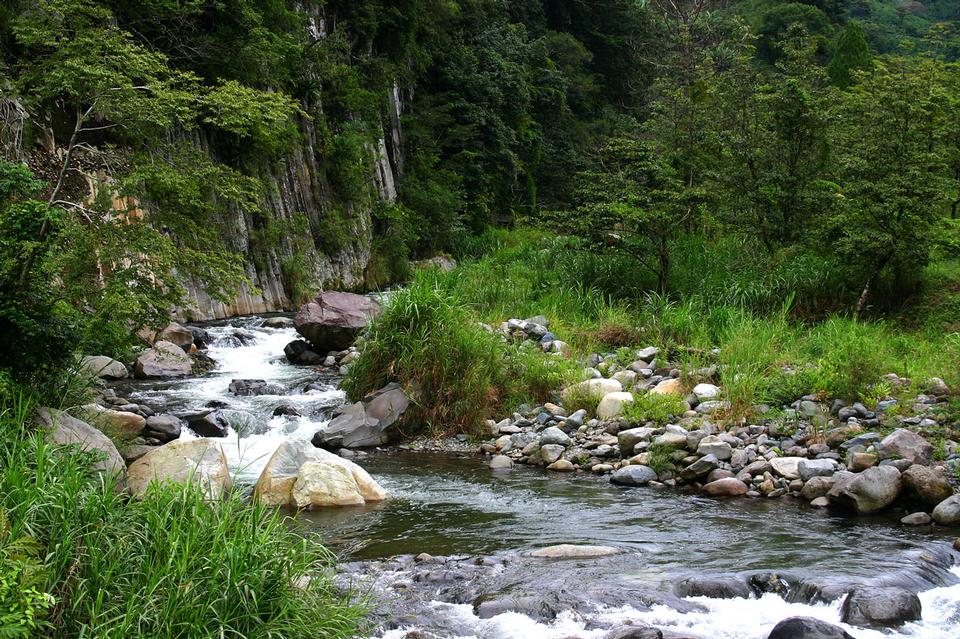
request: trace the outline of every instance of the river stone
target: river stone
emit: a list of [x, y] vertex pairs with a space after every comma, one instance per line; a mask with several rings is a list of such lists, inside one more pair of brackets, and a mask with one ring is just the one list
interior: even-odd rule
[[893, 587], [858, 587], [851, 590], [843, 602], [841, 609], [841, 620], [851, 625], [873, 627], [898, 627], [909, 621], [921, 620], [921, 603], [916, 594], [905, 589]]
[[680, 433], [668, 431], [656, 437], [653, 443], [659, 446], [669, 446], [679, 448], [685, 448], [687, 441], [687, 435], [684, 433]]
[[574, 464], [568, 460], [564, 459], [558, 459], [558, 460], [547, 466], [547, 470], [555, 471], [560, 472], [571, 472], [575, 470]]
[[902, 473], [901, 478], [906, 493], [923, 503], [931, 506], [935, 506], [953, 494], [953, 489], [949, 482], [932, 468], [915, 463]]
[[707, 575], [690, 577], [678, 582], [675, 587], [675, 593], [681, 597], [690, 597], [701, 596], [711, 598], [749, 598], [752, 592], [750, 587], [745, 579], [737, 576], [724, 576], [720, 575], [714, 576]]
[[542, 432], [539, 439], [541, 446], [550, 445], [559, 445], [565, 447], [571, 445], [573, 442], [569, 436], [557, 427], [552, 426], [545, 429]]
[[152, 348], [145, 351], [136, 358], [134, 369], [137, 378], [153, 378], [180, 377], [188, 375], [192, 372], [192, 365], [189, 356], [178, 346], [167, 341], [157, 341]]
[[229, 424], [224, 414], [219, 410], [216, 410], [203, 413], [183, 415], [183, 419], [187, 422], [188, 428], [201, 437], [226, 437], [229, 433]]
[[919, 526], [932, 524], [933, 519], [929, 514], [924, 512], [915, 512], [907, 515], [900, 519], [900, 522], [905, 525]]
[[720, 497], [737, 496], [745, 494], [749, 489], [745, 483], [733, 477], [726, 477], [710, 482], [703, 486], [702, 491], [711, 496]]
[[267, 328], [278, 329], [293, 328], [294, 323], [292, 318], [281, 316], [273, 317], [266, 318], [263, 322], [263, 326]]
[[658, 629], [654, 627], [646, 625], [635, 626], [625, 626], [612, 629], [605, 635], [605, 639], [664, 639], [663, 633]]
[[657, 480], [657, 474], [652, 468], [641, 465], [629, 465], [615, 471], [611, 474], [610, 481], [615, 484], [627, 486], [642, 486]]
[[126, 469], [126, 465], [112, 440], [97, 429], [83, 421], [56, 409], [42, 407], [37, 409], [35, 417], [36, 423], [43, 426], [48, 432], [47, 438], [55, 444], [66, 445], [75, 445], [86, 451], [93, 451], [99, 454], [99, 458], [95, 465], [96, 470], [109, 474], [122, 474]]
[[729, 460], [732, 455], [732, 448], [730, 444], [724, 441], [719, 437], [715, 435], [708, 435], [700, 440], [696, 448], [697, 455], [714, 455], [718, 460], [722, 461]]
[[585, 545], [561, 544], [538, 549], [531, 552], [530, 556], [538, 558], [561, 559], [579, 559], [603, 557], [620, 554], [621, 550], [610, 546], [594, 545]]
[[183, 424], [182, 420], [178, 417], [168, 414], [154, 415], [146, 418], [146, 435], [165, 441], [170, 441], [179, 438], [182, 430]]
[[648, 392], [659, 395], [667, 394], [684, 395], [683, 386], [683, 382], [678, 378], [672, 378], [660, 382], [660, 383]]
[[540, 456], [544, 463], [549, 465], [556, 461], [562, 456], [565, 449], [564, 447], [556, 444], [547, 444], [540, 447]]
[[410, 398], [398, 383], [391, 383], [364, 397], [365, 406], [367, 417], [378, 420], [378, 427], [384, 433], [400, 420], [410, 405]]
[[939, 503], [934, 509], [932, 513], [933, 518], [938, 524], [945, 525], [960, 525], [960, 494], [955, 494]]
[[325, 357], [315, 352], [307, 341], [303, 340], [294, 340], [284, 346], [284, 353], [289, 363], [296, 365], [308, 365], [315, 366], [325, 364]]
[[495, 455], [489, 463], [489, 468], [492, 470], [510, 470], [513, 466], [513, 462], [510, 457], [503, 455]]
[[907, 460], [915, 464], [929, 465], [932, 459], [933, 448], [931, 444], [921, 436], [911, 431], [904, 429], [897, 429], [878, 443], [877, 448], [881, 458], [896, 457]]
[[635, 446], [639, 442], [648, 440], [656, 430], [649, 427], [638, 427], [620, 431], [617, 436], [619, 446], [624, 456], [632, 454]]
[[596, 413], [598, 419], [605, 420], [618, 416], [623, 412], [625, 405], [634, 403], [634, 396], [629, 392], [616, 392], [606, 394], [601, 400], [598, 405]]
[[624, 391], [619, 380], [598, 378], [584, 381], [568, 387], [564, 389], [562, 395], [564, 402], [569, 402], [575, 399], [586, 395], [598, 401], [607, 394]]
[[827, 477], [832, 476], [837, 469], [837, 463], [831, 459], [804, 459], [799, 462], [798, 467], [799, 478], [805, 482], [815, 477]]
[[225, 456], [221, 447], [217, 442], [209, 439], [196, 439], [192, 440], [177, 440], [157, 448], [134, 462], [128, 469], [128, 486], [131, 493], [138, 498], [143, 498], [152, 483], [167, 483], [186, 484], [191, 482], [201, 487], [210, 499], [220, 499], [231, 486], [231, 479]]
[[294, 325], [297, 331], [312, 344], [318, 352], [338, 351], [343, 350], [350, 346], [359, 334], [381, 310], [380, 304], [371, 297], [338, 291], [328, 291], [320, 294], [312, 301], [302, 305], [294, 319]]
[[122, 363], [107, 356], [87, 356], [82, 358], [80, 365], [80, 371], [89, 377], [94, 377], [106, 379], [122, 379], [127, 377], [129, 373], [126, 367]]
[[816, 476], [806, 482], [800, 492], [800, 496], [807, 501], [812, 501], [820, 497], [824, 497], [828, 494], [834, 483], [833, 477]]
[[721, 389], [717, 386], [707, 383], [699, 383], [693, 389], [693, 393], [700, 402], [717, 399], [721, 394]]
[[688, 480], [692, 480], [705, 475], [718, 468], [719, 464], [719, 460], [713, 454], [708, 454], [689, 465], [681, 471], [681, 477]]
[[228, 389], [233, 395], [241, 396], [283, 395], [284, 391], [283, 387], [278, 384], [270, 383], [262, 379], [232, 379], [229, 385]]
[[900, 472], [894, 466], [879, 466], [866, 469], [861, 473], [848, 475], [839, 473], [834, 485], [827, 495], [833, 504], [839, 504], [860, 514], [869, 514], [879, 512], [892, 503], [897, 497], [901, 490]]
[[[322, 449], [317, 448], [305, 440], [287, 440], [278, 447], [264, 468], [254, 488], [254, 497], [266, 505], [275, 506], [289, 505], [301, 508], [346, 505], [382, 501], [386, 496], [385, 491], [363, 468], [351, 461]], [[323, 466], [339, 468], [332, 472], [322, 469]], [[358, 503], [357, 494], [362, 499]]]
[[772, 630], [766, 639], [855, 639], [842, 628], [815, 618], [798, 616], [785, 619], [779, 622]]
[[194, 336], [191, 330], [176, 322], [172, 322], [163, 329], [157, 334], [157, 341], [166, 341], [176, 345], [183, 349], [188, 349], [194, 342]]
[[695, 412], [702, 415], [711, 415], [715, 413], [731, 409], [731, 404], [729, 401], [713, 400], [705, 401], [697, 405]]
[[848, 465], [849, 470], [856, 472], [860, 472], [877, 464], [877, 457], [875, 454], [857, 451], [850, 454]]
[[775, 457], [769, 461], [774, 473], [786, 479], [791, 480], [800, 478], [799, 467], [800, 462], [805, 461], [805, 458], [797, 457]]
[[84, 415], [102, 431], [119, 440], [131, 441], [141, 434], [146, 424], [146, 419], [142, 416], [132, 412], [104, 408], [97, 404], [89, 404], [80, 408]]
[[350, 448], [358, 448], [376, 446], [383, 444], [383, 433], [379, 425], [379, 421], [367, 415], [364, 405], [359, 401], [342, 409], [338, 415], [314, 434], [312, 441], [315, 446], [329, 449]]

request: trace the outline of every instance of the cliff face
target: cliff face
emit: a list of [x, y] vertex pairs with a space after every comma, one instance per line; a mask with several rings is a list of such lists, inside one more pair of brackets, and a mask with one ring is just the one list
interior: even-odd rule
[[[226, 304], [211, 298], [197, 282], [183, 282], [187, 293], [186, 303], [174, 313], [181, 320], [194, 321], [296, 309], [305, 289], [312, 291], [328, 289], [360, 289], [365, 287], [365, 272], [371, 257], [373, 227], [371, 213], [378, 202], [395, 200], [402, 163], [400, 119], [402, 93], [395, 86], [388, 94], [388, 115], [383, 124], [382, 136], [372, 145], [368, 145], [370, 196], [366, 201], [344, 209], [335, 209], [322, 165], [324, 159], [317, 149], [314, 124], [306, 119], [300, 123], [300, 140], [294, 151], [277, 166], [262, 166], [258, 174], [264, 186], [264, 215], [233, 211], [219, 225], [224, 243], [243, 256], [250, 285], [242, 287], [234, 299]], [[274, 226], [285, 230], [268, 245], [260, 239], [263, 223], [261, 218], [268, 218]], [[332, 226], [324, 223], [326, 216], [336, 214], [336, 242], [326, 241]]]

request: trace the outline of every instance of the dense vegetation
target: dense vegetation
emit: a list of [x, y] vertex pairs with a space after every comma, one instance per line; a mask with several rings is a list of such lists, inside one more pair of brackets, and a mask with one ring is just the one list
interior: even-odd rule
[[[177, 636], [176, 627], [226, 628], [245, 636], [340, 636], [354, 623], [321, 578], [304, 596], [290, 582], [325, 562], [317, 547], [292, 540], [271, 514], [230, 501], [210, 508], [188, 491], [128, 505], [91, 471], [89, 458], [46, 445], [29, 418], [35, 402], [69, 401], [68, 372], [79, 353], [125, 354], [139, 326], [160, 324], [183, 298], [185, 278], [202, 282], [213, 297], [228, 301], [245, 280], [243, 257], [220, 236], [238, 212], [257, 221], [251, 244], [293, 247], [281, 267], [291, 300], [302, 300], [316, 289], [298, 251], [307, 242], [334, 256], [351, 246], [350, 210], [371, 210], [375, 236], [370, 282], [380, 286], [408, 273], [407, 259], [449, 251], [464, 263], [455, 274], [422, 273], [382, 316], [345, 385], [355, 397], [393, 378], [417, 385], [433, 401], [417, 405], [418, 417], [438, 429], [470, 429], [508, 405], [545, 398], [571, 371], [499, 339], [474, 323], [543, 313], [576, 353], [650, 342], [675, 351], [688, 369], [715, 363], [739, 417], [760, 401], [780, 405], [808, 392], [867, 399], [881, 395], [883, 372], [956, 379], [960, 178], [960, 10], [952, 0], [584, 0], [326, 0], [11, 0], [0, 6], [0, 361], [2, 408], [0, 635], [79, 636]], [[320, 226], [273, 219], [264, 172], [313, 152], [324, 173], [312, 185], [325, 205]], [[372, 153], [390, 117], [387, 94], [402, 98], [402, 177], [396, 202], [379, 201], [372, 180]], [[185, 539], [205, 549], [195, 555], [167, 551]], [[161, 537], [145, 530], [166, 515], [184, 527], [156, 526]], [[229, 570], [240, 555], [248, 572]]]

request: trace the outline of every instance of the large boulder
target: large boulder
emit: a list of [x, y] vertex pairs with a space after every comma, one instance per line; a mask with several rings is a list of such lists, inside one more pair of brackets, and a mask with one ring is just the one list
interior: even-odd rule
[[772, 630], [766, 639], [855, 639], [851, 635], [841, 628], [824, 621], [815, 618], [798, 616], [785, 619], [778, 623]]
[[268, 382], [262, 379], [232, 379], [227, 390], [233, 394], [239, 396], [283, 395], [285, 392], [284, 388], [278, 384]]
[[274, 506], [291, 506], [299, 508], [352, 505], [381, 501], [387, 494], [365, 470], [353, 462], [314, 446], [305, 440], [287, 440], [280, 445], [271, 457], [261, 474], [254, 488], [254, 497], [263, 503]]
[[800, 457], [776, 457], [770, 460], [770, 462], [774, 473], [788, 480], [800, 479], [799, 463], [807, 460]]
[[326, 358], [312, 350], [310, 344], [303, 340], [295, 340], [284, 346], [284, 353], [287, 359], [291, 364], [300, 365], [310, 365], [314, 366], [321, 365]]
[[649, 482], [657, 480], [657, 473], [652, 468], [641, 465], [630, 465], [619, 469], [611, 474], [610, 481], [615, 484], [627, 486], [642, 486], [648, 484]]
[[176, 322], [172, 322], [158, 333], [157, 338], [158, 341], [166, 341], [174, 344], [183, 349], [188, 349], [194, 342], [194, 333], [189, 329]]
[[743, 495], [748, 492], [749, 488], [744, 482], [733, 477], [726, 477], [710, 482], [703, 486], [703, 492], [711, 496], [718, 497], [726, 497]]
[[82, 450], [94, 452], [100, 457], [96, 464], [96, 469], [109, 474], [121, 474], [126, 470], [126, 465], [114, 443], [100, 431], [85, 422], [56, 409], [41, 407], [36, 412], [36, 422], [41, 425], [47, 430], [50, 441], [62, 445], [78, 445]]
[[853, 625], [879, 627], [897, 627], [908, 621], [915, 621], [921, 619], [921, 603], [917, 595], [911, 591], [895, 587], [859, 587], [850, 591], [841, 606], [841, 621]]
[[950, 484], [944, 477], [928, 466], [915, 464], [903, 472], [901, 476], [905, 493], [918, 501], [931, 506], [935, 506], [952, 495], [953, 490]]
[[899, 471], [894, 466], [878, 466], [869, 468], [860, 473], [854, 474], [838, 474], [834, 485], [827, 494], [832, 504], [837, 504], [843, 506], [860, 514], [867, 514], [879, 512], [894, 502], [901, 490], [902, 484]]
[[210, 499], [220, 499], [231, 486], [231, 480], [226, 458], [220, 445], [209, 439], [196, 439], [194, 440], [177, 440], [155, 449], [134, 462], [128, 469], [128, 486], [131, 493], [138, 498], [142, 498], [146, 493], [150, 485], [156, 483], [194, 484], [200, 486]]
[[302, 306], [294, 319], [294, 325], [297, 331], [320, 352], [337, 351], [345, 349], [350, 346], [359, 334], [381, 310], [380, 304], [371, 297], [338, 291], [323, 292], [314, 300]]
[[87, 356], [82, 358], [80, 365], [80, 371], [87, 376], [92, 378], [95, 377], [105, 379], [122, 379], [127, 377], [129, 373], [126, 367], [122, 363], [107, 356]]
[[182, 348], [168, 341], [157, 341], [153, 347], [143, 352], [137, 357], [134, 368], [135, 374], [138, 378], [155, 378], [178, 377], [189, 375], [192, 371], [192, 363], [189, 357]]
[[877, 448], [881, 458], [896, 458], [905, 459], [915, 464], [927, 465], [932, 461], [933, 447], [926, 439], [914, 432], [904, 429], [897, 429], [878, 443]]
[[686, 578], [675, 585], [675, 593], [681, 597], [690, 597], [701, 596], [711, 598], [750, 598], [752, 590], [746, 580], [737, 576], [711, 575], [704, 575]]
[[180, 437], [183, 426], [183, 421], [174, 415], [166, 414], [154, 415], [146, 418], [146, 429], [145, 436], [153, 437], [165, 442], [174, 440]]
[[379, 446], [388, 443], [397, 437], [395, 426], [409, 406], [410, 399], [398, 384], [389, 384], [383, 388], [365, 397], [363, 402], [357, 402], [341, 409], [338, 415], [315, 433], [312, 441], [315, 446], [333, 450], [341, 448], [359, 448]]
[[146, 424], [145, 418], [135, 413], [105, 408], [97, 404], [90, 404], [80, 407], [84, 417], [96, 424], [99, 429], [118, 440], [133, 440], [141, 434]]

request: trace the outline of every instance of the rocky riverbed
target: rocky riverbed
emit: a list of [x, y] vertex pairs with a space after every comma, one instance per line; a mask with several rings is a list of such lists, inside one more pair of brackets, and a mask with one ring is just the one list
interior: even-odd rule
[[[946, 391], [935, 384], [891, 424], [880, 411], [807, 397], [773, 417], [730, 425], [722, 423], [723, 389], [713, 384], [708, 368], [692, 380], [652, 348], [623, 363], [623, 353], [594, 356], [585, 371], [586, 389], [599, 388], [594, 416], [563, 407], [584, 393], [558, 394], [554, 403], [529, 408], [488, 425], [490, 439], [480, 444], [463, 436], [386, 445], [400, 397], [391, 389], [347, 405], [337, 380], [357, 355], [353, 348], [319, 354], [300, 344], [288, 318], [252, 318], [201, 327], [169, 327], [132, 380], [121, 363], [97, 361], [108, 385], [91, 413], [125, 433], [124, 456], [134, 464], [154, 450], [214, 441], [223, 458], [214, 461], [236, 485], [293, 505], [322, 505], [316, 490], [290, 488], [303, 466], [332, 463], [310, 440], [360, 464], [387, 494], [363, 493], [364, 475], [352, 475], [359, 506], [303, 510], [292, 524], [320, 535], [345, 558], [339, 583], [374, 597], [373, 635], [387, 637], [577, 638], [684, 637], [756, 638], [913, 636], [928, 639], [954, 637], [960, 627], [960, 578], [952, 545], [956, 532], [939, 506], [952, 498], [953, 444], [937, 452], [922, 434], [936, 422]], [[664, 423], [633, 424], [619, 411], [630, 399], [667, 387], [684, 409]], [[565, 355], [545, 326], [523, 321], [498, 327], [506, 339], [535, 340], [550, 358]], [[274, 458], [286, 468], [271, 485], [258, 483]], [[344, 436], [367, 437], [362, 450], [344, 448]], [[155, 367], [171, 365], [170, 352], [179, 371], [175, 376], [157, 375]], [[795, 616], [806, 618], [778, 629], [777, 623]]]

